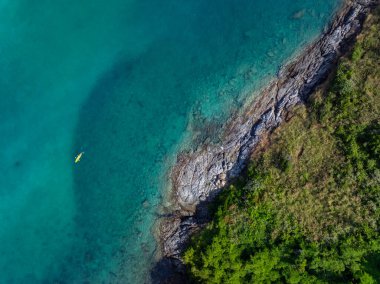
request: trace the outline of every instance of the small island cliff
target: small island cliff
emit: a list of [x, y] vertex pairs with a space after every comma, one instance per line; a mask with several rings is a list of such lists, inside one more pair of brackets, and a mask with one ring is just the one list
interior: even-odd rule
[[222, 142], [216, 145], [212, 144], [203, 145], [191, 152], [183, 152], [178, 155], [177, 161], [171, 173], [172, 188], [167, 198], [171, 206], [166, 209], [165, 216], [159, 221], [157, 232], [160, 259], [152, 271], [152, 280], [156, 283], [184, 283], [186, 278], [181, 256], [191, 235], [209, 222], [208, 206], [226, 185], [239, 176], [246, 166], [252, 152], [261, 140], [279, 126], [297, 105], [303, 104], [316, 89], [325, 82], [341, 56], [349, 50], [362, 28], [365, 17], [373, 7], [377, 5], [379, 1], [367, 0], [354, 0], [344, 2], [329, 26], [316, 41], [303, 50], [298, 56], [280, 70], [275, 78], [255, 96], [254, 100], [247, 105], [244, 110], [230, 118], [223, 130]]

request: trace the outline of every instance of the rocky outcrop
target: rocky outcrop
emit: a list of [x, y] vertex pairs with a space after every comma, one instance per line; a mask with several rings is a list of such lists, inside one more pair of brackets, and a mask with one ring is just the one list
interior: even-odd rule
[[371, 0], [354, 0], [345, 2], [327, 31], [315, 42], [311, 45], [299, 56], [281, 70], [276, 77], [244, 111], [229, 121], [225, 127], [222, 142], [217, 145], [205, 145], [191, 153], [181, 153], [171, 174], [173, 187], [170, 198], [173, 205], [170, 213], [160, 222], [158, 235], [162, 258], [153, 273], [154, 281], [165, 283], [184, 283], [180, 276], [183, 271], [180, 255], [190, 235], [201, 227], [207, 220], [207, 211], [206, 206], [230, 180], [239, 175], [244, 168], [255, 146], [263, 135], [269, 133], [279, 125], [294, 106], [304, 102], [317, 86], [324, 82], [341, 54], [345, 52], [361, 29], [365, 16], [373, 5], [378, 4]]

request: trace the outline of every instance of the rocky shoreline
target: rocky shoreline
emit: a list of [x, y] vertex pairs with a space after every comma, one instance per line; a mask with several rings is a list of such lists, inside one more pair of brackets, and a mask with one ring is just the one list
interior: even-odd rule
[[280, 70], [277, 76], [246, 108], [244, 112], [230, 119], [224, 129], [222, 142], [217, 145], [204, 145], [192, 153], [180, 153], [171, 175], [173, 188], [169, 198], [172, 205], [168, 210], [168, 214], [160, 221], [157, 238], [160, 246], [160, 259], [152, 271], [152, 282], [157, 283], [186, 283], [186, 277], [180, 255], [191, 235], [208, 222], [207, 206], [227, 183], [239, 175], [246, 165], [255, 146], [259, 143], [260, 139], [278, 127], [295, 105], [303, 103], [316, 88], [324, 82], [335, 65], [340, 56], [348, 50], [357, 35], [360, 31], [365, 17], [372, 7], [378, 4], [379, 0], [354, 0], [345, 2], [337, 13], [328, 30], [323, 33], [320, 38], [303, 51], [298, 57]]

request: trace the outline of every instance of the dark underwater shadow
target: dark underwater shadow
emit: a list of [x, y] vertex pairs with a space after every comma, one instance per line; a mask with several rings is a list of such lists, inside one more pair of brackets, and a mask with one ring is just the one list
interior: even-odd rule
[[[177, 70], [177, 62], [161, 65], [161, 61], [173, 57], [173, 45], [166, 42], [156, 42], [143, 54], [134, 61], [120, 61], [101, 76], [95, 84], [80, 111], [73, 141], [72, 156], [84, 151], [81, 161], [73, 166], [75, 204], [78, 210], [75, 218], [76, 230], [75, 243], [62, 271], [60, 279], [86, 280], [91, 282], [92, 277], [99, 273], [108, 274], [104, 279], [114, 282], [134, 274], [140, 274], [139, 267], [132, 264], [146, 265], [143, 269], [149, 269], [156, 243], [152, 234], [143, 223], [156, 213], [156, 205], [148, 205], [150, 200], [157, 200], [160, 194], [157, 181], [157, 171], [164, 163], [168, 152], [183, 129], [176, 130], [179, 119], [185, 125], [189, 103], [176, 99], [180, 93], [188, 87], [178, 83], [174, 76], [185, 76]], [[115, 270], [108, 260], [115, 260], [121, 261], [114, 266], [120, 268]], [[175, 129], [167, 137], [166, 129]], [[163, 58], [153, 61], [163, 53]], [[169, 75], [161, 76], [163, 72], [169, 72]], [[182, 50], [178, 57], [184, 56]]]
[[[76, 208], [75, 225], [75, 242], [62, 270], [60, 279], [67, 281], [90, 281], [93, 276], [105, 270], [107, 260], [116, 255], [125, 253], [117, 249], [122, 233], [121, 229], [123, 221], [118, 210], [122, 205], [123, 196], [111, 196], [116, 194], [110, 190], [111, 186], [118, 182], [110, 183], [118, 175], [117, 167], [122, 166], [117, 160], [114, 166], [110, 160], [118, 155], [112, 151], [114, 145], [108, 145], [107, 140], [111, 141], [117, 135], [117, 131], [108, 125], [107, 121], [112, 119], [107, 112], [107, 106], [116, 99], [118, 86], [127, 79], [133, 67], [133, 62], [121, 62], [114, 66], [98, 79], [79, 113], [78, 122], [75, 132], [73, 146], [73, 156], [83, 151], [84, 153], [80, 162], [73, 165], [74, 187], [74, 193]], [[111, 272], [107, 277], [110, 281], [117, 278]]]

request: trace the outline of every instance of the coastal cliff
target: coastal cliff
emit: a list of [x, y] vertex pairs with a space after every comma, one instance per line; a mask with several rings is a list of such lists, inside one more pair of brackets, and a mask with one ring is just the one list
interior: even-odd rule
[[[245, 167], [253, 150], [262, 138], [279, 126], [296, 104], [302, 104], [317, 87], [324, 82], [335, 65], [338, 59], [350, 46], [361, 29], [364, 18], [376, 1], [369, 0], [357, 1], [346, 1], [336, 15], [330, 26], [317, 41], [312, 44], [300, 55], [279, 71], [277, 78], [270, 83], [243, 112], [230, 119], [225, 127], [222, 142], [217, 145], [204, 145], [192, 153], [181, 153], [171, 175], [173, 187], [169, 198], [172, 205], [168, 215], [160, 222], [158, 235], [162, 259], [158, 263], [153, 272], [154, 281], [165, 283], [175, 283], [180, 279], [183, 268], [181, 260], [181, 254], [191, 234], [200, 228], [208, 221], [207, 206], [226, 184], [238, 176]], [[172, 270], [177, 273], [171, 274]]]

